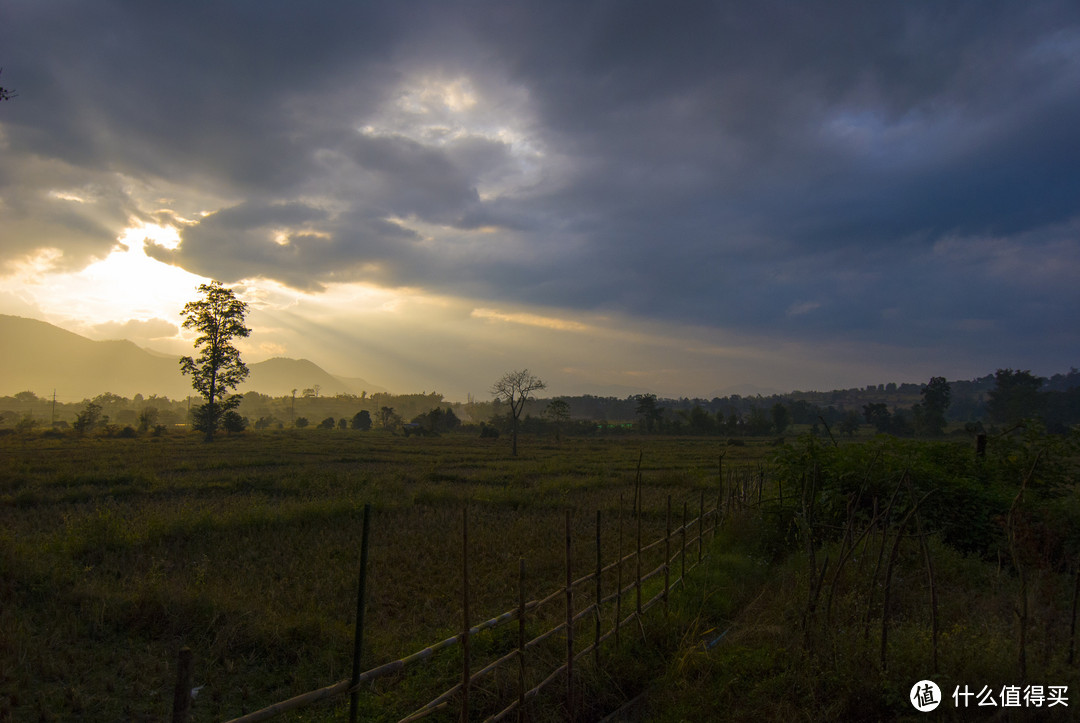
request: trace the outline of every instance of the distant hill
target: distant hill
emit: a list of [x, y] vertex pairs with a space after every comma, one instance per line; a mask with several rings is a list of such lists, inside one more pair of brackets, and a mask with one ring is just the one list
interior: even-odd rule
[[784, 393], [776, 388], [763, 387], [747, 383], [745, 383], [714, 390], [705, 397], [707, 399], [731, 397], [733, 395], [738, 395], [742, 397], [750, 397], [761, 396], [765, 397], [779, 395]]
[[[178, 357], [142, 348], [129, 341], [94, 341], [39, 320], [0, 314], [0, 395], [10, 395], [22, 391], [32, 391], [42, 396], [50, 395], [54, 388], [64, 400], [90, 398], [106, 392], [132, 398], [135, 394], [168, 396], [173, 399], [181, 399], [194, 394], [189, 379], [179, 373]], [[249, 364], [250, 376], [238, 391], [255, 391], [273, 396], [289, 395], [292, 389], [302, 390], [319, 385], [319, 395], [386, 391], [361, 379], [343, 380], [325, 371], [311, 361], [277, 358]]]
[[239, 392], [254, 391], [272, 396], [290, 395], [294, 388], [300, 396], [305, 389], [319, 387], [318, 396], [332, 396], [345, 393], [358, 395], [362, 390], [370, 393], [388, 391], [358, 378], [349, 379], [334, 376], [306, 358], [298, 360], [279, 357], [248, 365], [250, 372], [248, 379], [238, 388]]

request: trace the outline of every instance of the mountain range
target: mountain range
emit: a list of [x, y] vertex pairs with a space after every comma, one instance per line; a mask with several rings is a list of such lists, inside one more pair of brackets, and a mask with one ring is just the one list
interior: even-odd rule
[[[50, 395], [54, 389], [59, 396], [67, 400], [89, 398], [108, 392], [127, 397], [156, 394], [179, 400], [195, 393], [189, 379], [181, 375], [177, 356], [146, 349], [126, 340], [95, 341], [39, 320], [0, 314], [0, 396], [31, 390], [40, 396]], [[307, 359], [279, 358], [248, 364], [250, 374], [237, 392], [255, 391], [273, 396], [286, 395], [319, 385], [319, 395], [372, 393], [388, 391], [361, 379], [335, 376]]]

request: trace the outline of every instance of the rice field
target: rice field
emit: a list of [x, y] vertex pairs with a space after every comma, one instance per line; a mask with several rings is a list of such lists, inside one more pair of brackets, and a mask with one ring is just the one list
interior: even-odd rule
[[[644, 537], [651, 540], [664, 533], [667, 497], [681, 513], [683, 500], [696, 507], [703, 491], [715, 501], [721, 465], [753, 467], [770, 449], [767, 442], [729, 448], [722, 440], [637, 437], [549, 440], [523, 438], [519, 457], [510, 457], [508, 441], [461, 436], [415, 438], [340, 430], [294, 430], [246, 434], [205, 445], [194, 434], [144, 438], [4, 437], [0, 446], [0, 720], [163, 720], [171, 709], [177, 650], [185, 644], [195, 651], [195, 720], [224, 720], [349, 676], [363, 505], [373, 505], [364, 668], [396, 659], [458, 632], [461, 616], [461, 514], [469, 506], [472, 617], [479, 621], [515, 606], [518, 592], [518, 559], [527, 560], [527, 593], [532, 599], [557, 589], [564, 575], [564, 511], [573, 510], [573, 539], [583, 575], [594, 565], [595, 511], [602, 511], [605, 560], [616, 558], [621, 513], [628, 550], [630, 508], [640, 464]], [[453, 677], [453, 660], [375, 684], [364, 696], [366, 716], [396, 720], [441, 690], [442, 675]], [[291, 720], [314, 720], [343, 715], [341, 705], [292, 716]]]

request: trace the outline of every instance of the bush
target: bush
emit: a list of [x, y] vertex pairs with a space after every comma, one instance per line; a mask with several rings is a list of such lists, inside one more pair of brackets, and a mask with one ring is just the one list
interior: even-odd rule
[[222, 425], [226, 432], [230, 434], [243, 432], [247, 426], [248, 420], [232, 409], [223, 414]]

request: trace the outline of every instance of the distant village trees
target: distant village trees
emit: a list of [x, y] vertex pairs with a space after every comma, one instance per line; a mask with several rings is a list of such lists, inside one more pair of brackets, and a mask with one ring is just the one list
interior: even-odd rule
[[1044, 399], [1040, 392], [1043, 380], [1026, 371], [1007, 369], [998, 369], [994, 376], [995, 386], [988, 396], [987, 411], [991, 421], [1006, 425], [1016, 424], [1022, 420], [1038, 416], [1042, 410]]
[[932, 377], [930, 381], [921, 391], [922, 402], [914, 406], [912, 410], [914, 416], [916, 433], [921, 436], [934, 437], [943, 436], [946, 425], [946, 411], [950, 405], [951, 393], [951, 386], [944, 377]]
[[[218, 429], [236, 433], [242, 429], [269, 430], [318, 426], [320, 420], [333, 419], [335, 428], [400, 434], [407, 419], [409, 434], [512, 434], [544, 436], [655, 434], [728, 437], [729, 442], [744, 437], [780, 437], [807, 433], [837, 436], [876, 433], [903, 436], [969, 435], [980, 432], [1003, 433], [1034, 419], [1059, 435], [1080, 424], [1080, 370], [1043, 378], [1024, 370], [1002, 369], [974, 380], [952, 381], [933, 376], [927, 384], [885, 384], [842, 390], [715, 398], [660, 398], [650, 393], [620, 397], [587, 395], [537, 399], [534, 392], [524, 400], [516, 393], [513, 406], [500, 396], [486, 401], [449, 402], [436, 392], [358, 395], [271, 396], [248, 390], [236, 408], [223, 410]], [[51, 388], [48, 395], [26, 390], [0, 398], [0, 434], [74, 434], [112, 436], [159, 435], [192, 421], [192, 411], [201, 408], [199, 397], [172, 400], [154, 395], [129, 399], [108, 392], [80, 401], [53, 397]], [[310, 380], [297, 379], [296, 388], [311, 387]]]

